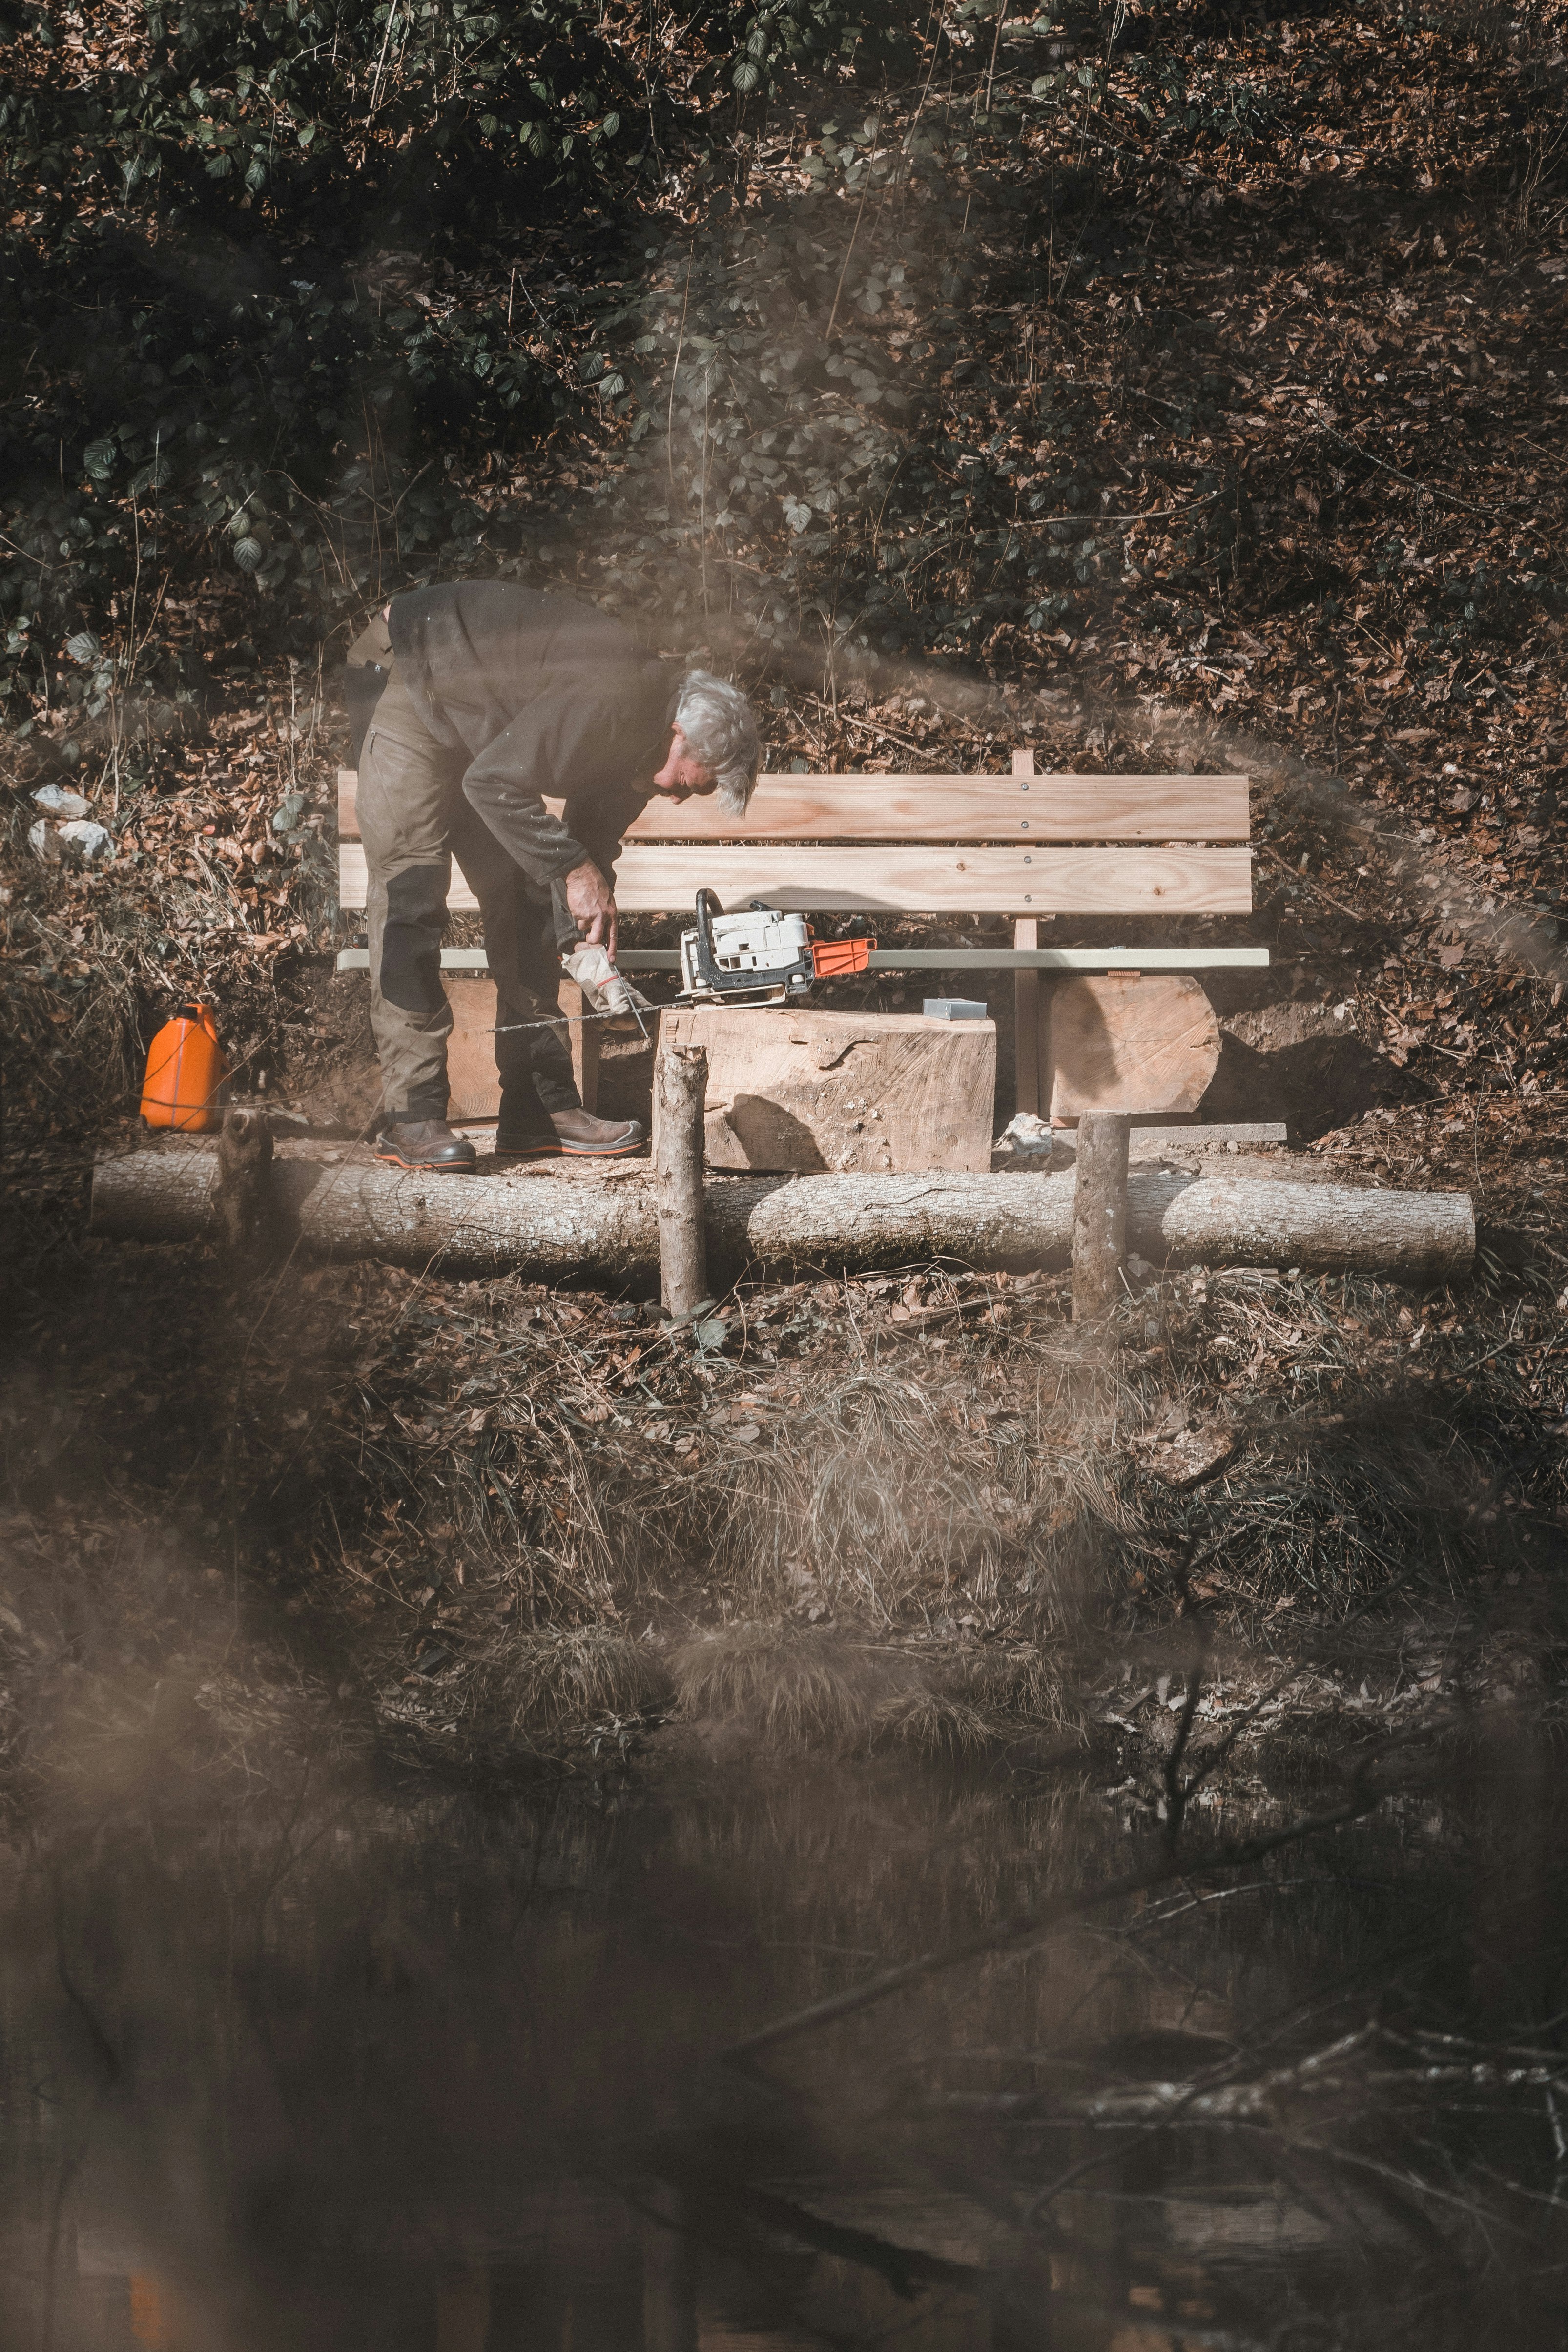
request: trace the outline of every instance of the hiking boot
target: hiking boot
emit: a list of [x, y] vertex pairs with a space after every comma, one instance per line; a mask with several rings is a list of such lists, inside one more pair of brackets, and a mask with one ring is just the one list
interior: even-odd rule
[[494, 1152], [498, 1161], [533, 1160], [557, 1156], [626, 1156], [645, 1148], [647, 1130], [637, 1120], [612, 1121], [598, 1118], [580, 1108], [549, 1114], [549, 1130], [499, 1128]]
[[416, 1172], [473, 1172], [478, 1158], [471, 1141], [454, 1133], [444, 1119], [389, 1122], [383, 1129], [374, 1148], [377, 1160]]

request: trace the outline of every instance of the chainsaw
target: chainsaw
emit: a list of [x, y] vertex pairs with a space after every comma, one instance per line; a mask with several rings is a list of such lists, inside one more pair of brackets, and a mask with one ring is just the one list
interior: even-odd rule
[[875, 938], [817, 941], [808, 919], [753, 900], [748, 912], [725, 915], [715, 893], [704, 887], [695, 896], [696, 926], [680, 936], [681, 996], [695, 1003], [747, 1000], [763, 1003], [793, 1003], [806, 996], [816, 981], [867, 971]]

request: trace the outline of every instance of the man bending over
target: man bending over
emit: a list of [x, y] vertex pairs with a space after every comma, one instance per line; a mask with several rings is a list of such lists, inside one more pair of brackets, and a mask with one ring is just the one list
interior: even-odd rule
[[[600, 1120], [584, 1111], [558, 1027], [513, 1025], [558, 1021], [559, 954], [586, 941], [616, 950], [615, 866], [625, 828], [656, 793], [675, 800], [714, 793], [726, 814], [744, 814], [761, 761], [760, 739], [750, 704], [735, 687], [697, 669], [680, 673], [649, 657], [616, 620], [569, 598], [505, 583], [456, 583], [397, 596], [349, 654], [349, 703], [359, 770], [358, 812], [366, 866], [373, 1026], [384, 1080], [380, 1158], [407, 1169], [467, 1171], [476, 1165], [472, 1145], [447, 1127], [447, 1041], [453, 1024], [439, 970], [452, 856], [479, 901], [498, 1006], [497, 1063], [501, 1083], [498, 1158], [631, 1153], [647, 1139], [640, 1122]], [[565, 802], [559, 818], [544, 807], [545, 795]]]

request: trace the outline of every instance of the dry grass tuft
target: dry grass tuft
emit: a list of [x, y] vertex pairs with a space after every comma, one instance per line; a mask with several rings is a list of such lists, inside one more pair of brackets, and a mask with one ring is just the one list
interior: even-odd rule
[[1058, 1729], [1067, 1727], [1073, 1719], [1058, 1659], [1032, 1644], [1006, 1645], [973, 1644], [945, 1659], [933, 1662], [933, 1687], [938, 1697], [984, 1714], [1002, 1712], [1017, 1724]]
[[776, 1444], [733, 1465], [712, 1493], [704, 1548], [740, 1605], [768, 1615], [799, 1597], [789, 1581], [793, 1564], [806, 1563], [826, 1604], [871, 1622], [906, 1622], [917, 1608], [931, 1622], [962, 1602], [988, 1615], [1024, 1571], [1038, 1529], [1055, 1512], [1054, 1452], [1025, 1439], [1026, 1423], [1016, 1408], [1002, 1416], [1004, 1443], [970, 1422], [981, 1401], [971, 1368], [963, 1360], [921, 1365], [918, 1383], [902, 1361], [831, 1360], [825, 1354], [802, 1381], [805, 1393]]
[[512, 1734], [546, 1734], [574, 1722], [629, 1718], [668, 1703], [671, 1685], [661, 1658], [645, 1645], [605, 1626], [592, 1626], [560, 1632], [519, 1635], [495, 1650], [478, 1670], [474, 1693], [477, 1712], [502, 1717]]
[[1003, 1735], [999, 1726], [968, 1700], [926, 1687], [915, 1687], [891, 1695], [877, 1708], [872, 1726], [872, 1742], [880, 1748], [904, 1748], [931, 1762], [954, 1764], [971, 1760], [992, 1749]]
[[763, 1741], [783, 1746], [826, 1748], [840, 1752], [864, 1739], [879, 1699], [887, 1697], [895, 1676], [892, 1660], [857, 1649], [824, 1631], [747, 1620], [679, 1650], [672, 1664], [682, 1711], [692, 1716], [749, 1722]]

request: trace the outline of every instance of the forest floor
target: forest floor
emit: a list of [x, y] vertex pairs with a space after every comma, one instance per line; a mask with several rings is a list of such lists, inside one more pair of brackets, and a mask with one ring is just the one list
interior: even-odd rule
[[[144, 1043], [171, 1001], [210, 992], [243, 1084], [352, 1125], [372, 1100], [363, 980], [332, 971], [331, 776], [342, 749], [329, 643], [314, 668], [285, 652], [254, 586], [188, 554], [159, 592], [156, 628], [214, 659], [200, 723], [68, 761], [66, 701], [6, 751], [7, 1240], [5, 1779], [20, 1800], [82, 1742], [197, 1741], [241, 1770], [247, 1722], [326, 1719], [389, 1757], [467, 1773], [605, 1764], [661, 1738], [800, 1739], [980, 1762], [1079, 1754], [1155, 1808], [1197, 1626], [1209, 1644], [1205, 1720], [1237, 1727], [1227, 1769], [1283, 1770], [1299, 1728], [1557, 1701], [1568, 1499], [1568, 1154], [1563, 1142], [1564, 623], [1559, 613], [1565, 276], [1544, 103], [1562, 78], [1553, 17], [1521, 38], [1479, 15], [1378, 27], [1333, 14], [1224, 33], [1204, 71], [1272, 91], [1270, 138], [1142, 176], [1110, 161], [1063, 183], [1061, 245], [1021, 241], [1009, 206], [1039, 162], [989, 169], [944, 113], [946, 194], [921, 211], [880, 197], [840, 271], [867, 382], [822, 378], [819, 403], [857, 427], [893, 416], [952, 513], [904, 518], [881, 605], [858, 590], [813, 637], [799, 570], [874, 527], [846, 492], [770, 519], [736, 491], [698, 555], [669, 517], [654, 529], [625, 425], [586, 421], [507, 468], [458, 453], [504, 571], [635, 607], [642, 580], [670, 642], [737, 663], [766, 710], [770, 763], [844, 769], [982, 769], [1025, 742], [1046, 769], [1245, 768], [1253, 777], [1258, 914], [1186, 926], [1183, 937], [1268, 945], [1271, 971], [1215, 983], [1226, 1045], [1209, 1115], [1287, 1118], [1298, 1162], [1373, 1181], [1469, 1189], [1481, 1227], [1476, 1276], [1449, 1293], [1254, 1269], [1140, 1276], [1102, 1348], [1075, 1335], [1056, 1278], [1005, 1283], [950, 1267], [737, 1293], [710, 1347], [683, 1349], [640, 1298], [294, 1263], [242, 1286], [210, 1251], [110, 1247], [85, 1233], [90, 1161], [131, 1133]], [[751, 270], [746, 243], [791, 219], [820, 257], [857, 215], [845, 105], [736, 144], [727, 203], [676, 175], [638, 278], [600, 220], [477, 263], [538, 290], [561, 371], [634, 326], [698, 320]], [[1154, 1435], [1184, 1423], [1216, 1434], [1214, 1473], [1184, 1491], [1152, 1467]], [[928, 313], [902, 290], [962, 207], [961, 274]], [[763, 635], [719, 579], [762, 569], [781, 599]], [[79, 862], [62, 792], [111, 833], [112, 860]], [[386, 255], [437, 313], [451, 291], [439, 269]], [[1024, 621], [1010, 549], [1048, 547]], [[981, 478], [1012, 504], [959, 530]], [[980, 921], [906, 933], [977, 944]], [[1188, 534], [1230, 502], [1236, 530]]]

